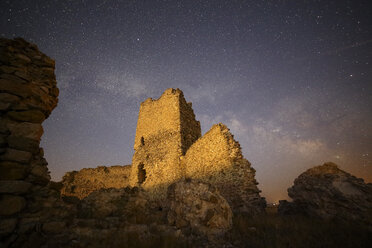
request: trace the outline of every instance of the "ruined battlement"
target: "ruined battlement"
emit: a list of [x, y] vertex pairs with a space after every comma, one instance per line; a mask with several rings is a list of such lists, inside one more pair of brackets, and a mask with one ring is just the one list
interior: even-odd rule
[[[144, 189], [159, 191], [155, 188], [161, 187], [165, 187], [174, 182], [182, 177], [183, 173], [180, 166], [180, 158], [185, 154], [187, 150], [201, 135], [200, 122], [195, 119], [195, 115], [191, 107], [191, 103], [187, 103], [181, 90], [169, 88], [165, 91], [158, 100], [154, 100], [150, 98], [141, 103], [137, 125], [134, 146], [135, 151], [132, 161], [132, 173], [130, 179], [130, 185], [135, 186], [141, 185]], [[165, 194], [165, 189], [160, 190]]]
[[180, 147], [183, 155], [193, 142], [195, 142], [201, 135], [200, 122], [195, 120], [195, 116], [190, 103], [187, 103], [181, 90], [169, 88], [162, 94], [160, 98], [156, 100], [149, 98], [140, 104], [140, 108], [137, 125], [134, 146], [134, 150], [136, 150], [143, 146], [147, 139], [152, 139], [160, 135], [168, 135], [175, 136], [175, 139]]

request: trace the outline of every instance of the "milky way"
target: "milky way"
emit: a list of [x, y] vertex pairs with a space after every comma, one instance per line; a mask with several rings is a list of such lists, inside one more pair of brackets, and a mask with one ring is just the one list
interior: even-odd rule
[[192, 101], [194, 110], [204, 133], [215, 123], [222, 122], [227, 125], [240, 143], [245, 156], [256, 170], [260, 189], [270, 202], [286, 197], [286, 189], [301, 172], [310, 167], [331, 160], [343, 169], [367, 180], [372, 181], [372, 32], [371, 3], [367, 1], [137, 1], [100, 0], [37, 1], [3, 0], [0, 4], [0, 35], [7, 38], [22, 37], [37, 44], [41, 50], [56, 60], [56, 76], [60, 91], [59, 104], [45, 124], [45, 133], [42, 142], [53, 180], [59, 180], [65, 172], [100, 165], [130, 164], [132, 154], [139, 103], [149, 97], [158, 98], [165, 89], [170, 87], [183, 89], [187, 101]]

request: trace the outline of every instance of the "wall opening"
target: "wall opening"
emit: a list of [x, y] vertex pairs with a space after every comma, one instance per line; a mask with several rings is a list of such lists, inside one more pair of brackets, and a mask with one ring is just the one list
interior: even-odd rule
[[138, 166], [138, 183], [141, 184], [146, 180], [146, 170], [144, 168], [144, 164], [142, 163], [141, 162]]
[[144, 146], [145, 144], [144, 137], [141, 137], [141, 145]]

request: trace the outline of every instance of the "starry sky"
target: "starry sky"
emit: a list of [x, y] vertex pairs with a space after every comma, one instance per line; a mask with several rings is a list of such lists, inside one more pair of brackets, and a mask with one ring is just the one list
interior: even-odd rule
[[372, 7], [371, 1], [313, 1], [309, 0], [235, 1], [118, 0], [1, 0], [0, 5], [0, 35], [7, 38], [20, 37], [37, 44], [40, 50], [56, 60], [56, 76], [60, 93], [58, 106], [44, 123], [45, 131], [42, 142], [53, 180], [60, 180], [65, 172], [100, 165], [131, 164], [137, 117], [140, 103], [149, 97], [158, 98], [166, 88], [181, 88], [187, 101], [191, 101], [197, 118], [201, 123], [203, 134], [215, 123], [224, 122], [240, 143], [245, 156], [256, 170], [256, 177], [263, 195], [271, 203], [287, 197], [286, 190], [297, 176], [308, 168], [329, 161], [335, 162], [343, 169], [371, 183], [372, 177]]

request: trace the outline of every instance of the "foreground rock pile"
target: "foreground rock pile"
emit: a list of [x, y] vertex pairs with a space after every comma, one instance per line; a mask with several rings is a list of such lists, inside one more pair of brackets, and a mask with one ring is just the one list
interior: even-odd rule
[[186, 180], [175, 183], [169, 186], [167, 199], [169, 205], [168, 220], [171, 225], [175, 225], [178, 228], [189, 228], [207, 235], [214, 234], [224, 233], [232, 227], [232, 212], [226, 200], [221, 196], [216, 187], [196, 180], [186, 179]]
[[336, 164], [330, 162], [312, 168], [303, 173], [294, 181], [294, 185], [288, 189], [288, 194], [293, 200], [293, 202], [281, 201], [278, 210], [282, 214], [304, 214], [317, 217], [323, 219], [335, 219], [356, 221], [368, 224], [372, 224], [372, 184], [364, 182], [362, 178], [358, 178], [338, 168]]

